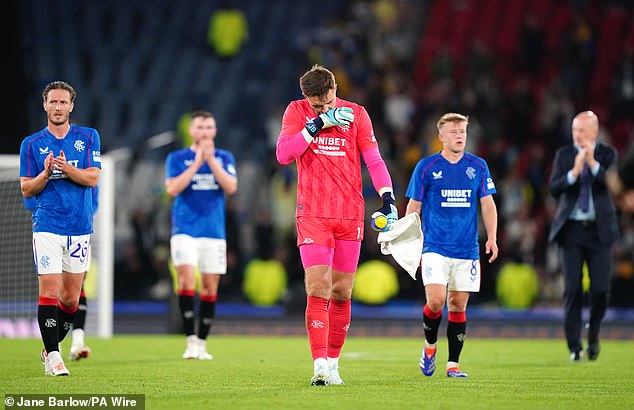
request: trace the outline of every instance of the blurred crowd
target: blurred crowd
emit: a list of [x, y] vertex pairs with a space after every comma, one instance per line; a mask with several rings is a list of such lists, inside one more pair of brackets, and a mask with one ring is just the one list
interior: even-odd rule
[[[610, 88], [600, 91], [611, 96], [609, 104], [593, 102], [595, 77], [597, 70], [598, 21], [611, 6], [625, 13], [626, 27], [634, 26], [634, 11], [619, 2], [570, 1], [565, 7], [570, 11], [558, 39], [556, 70], [545, 43], [549, 35], [543, 22], [530, 13], [524, 14], [517, 30], [518, 48], [501, 59], [491, 45], [475, 37], [468, 40], [463, 55], [455, 55], [450, 47], [440, 46], [423, 61], [418, 58], [433, 1], [425, 5], [413, 0], [347, 1], [340, 12], [318, 28], [298, 35], [294, 48], [305, 51], [304, 61], [297, 61], [295, 82], [312, 64], [320, 63], [335, 72], [339, 97], [365, 105], [370, 115], [381, 150], [391, 172], [401, 216], [406, 211], [404, 194], [412, 171], [418, 159], [440, 150], [435, 123], [444, 112], [460, 112], [470, 117], [467, 150], [486, 159], [497, 188], [500, 258], [494, 264], [483, 263], [482, 292], [473, 298], [473, 303], [496, 303], [496, 276], [509, 262], [532, 266], [541, 287], [536, 303], [560, 303], [562, 291], [561, 276], [556, 247], [546, 239], [555, 204], [547, 189], [553, 153], [560, 146], [571, 141], [570, 124], [577, 111], [594, 109], [601, 123], [600, 140], [615, 146], [622, 155], [633, 137], [634, 79], [634, 41], [615, 52], [618, 59], [610, 75]], [[296, 180], [295, 167], [281, 167], [275, 160], [274, 149], [286, 100], [271, 110], [265, 122], [268, 153], [264, 161], [246, 161], [238, 166], [240, 182], [238, 195], [228, 200], [228, 222], [229, 274], [221, 279], [220, 300], [243, 299], [240, 285], [245, 267], [251, 259], [277, 259], [283, 263], [289, 277], [289, 290], [283, 301], [291, 306], [303, 304], [303, 272], [295, 242], [294, 217]], [[117, 289], [116, 299], [165, 297], [171, 290], [166, 230], [157, 227], [168, 218], [169, 200], [158, 196], [154, 207], [132, 214], [136, 249], [128, 249], [116, 273], [129, 279]], [[634, 290], [634, 225], [631, 213], [621, 212], [622, 237], [614, 250], [612, 306], [632, 306], [631, 294]], [[391, 258], [382, 256], [368, 223], [360, 262], [378, 258], [396, 266]], [[399, 269], [400, 298], [422, 299], [422, 286]], [[370, 180], [366, 177], [366, 204], [368, 211], [380, 206]], [[456, 0], [448, 2], [453, 8], [468, 7], [472, 2]], [[130, 287], [128, 280], [138, 280], [138, 287]], [[298, 88], [293, 98], [302, 98]]]

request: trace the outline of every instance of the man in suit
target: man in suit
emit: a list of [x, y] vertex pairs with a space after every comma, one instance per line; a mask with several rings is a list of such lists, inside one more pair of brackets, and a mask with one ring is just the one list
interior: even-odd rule
[[616, 152], [614, 148], [597, 142], [599, 124], [597, 116], [591, 111], [585, 111], [576, 115], [572, 123], [572, 143], [558, 149], [555, 155], [549, 187], [551, 193], [558, 201], [558, 207], [550, 229], [549, 240], [558, 242], [560, 258], [565, 280], [564, 300], [565, 304], [565, 320], [564, 327], [571, 360], [576, 361], [582, 360], [583, 352], [581, 340], [583, 296], [582, 283], [582, 268], [585, 261], [587, 265], [591, 282], [590, 286], [591, 306], [588, 335], [587, 357], [591, 360], [596, 360], [599, 353], [599, 329], [608, 305], [608, 294], [612, 264], [611, 246], [619, 236], [618, 223], [614, 204], [606, 184], [606, 171], [616, 164]]

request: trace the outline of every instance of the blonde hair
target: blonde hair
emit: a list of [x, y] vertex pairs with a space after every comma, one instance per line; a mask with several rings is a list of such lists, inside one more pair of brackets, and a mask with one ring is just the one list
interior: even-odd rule
[[447, 123], [465, 122], [468, 124], [469, 117], [461, 114], [455, 113], [446, 113], [441, 117], [437, 123], [437, 128], [439, 132], [442, 126]]

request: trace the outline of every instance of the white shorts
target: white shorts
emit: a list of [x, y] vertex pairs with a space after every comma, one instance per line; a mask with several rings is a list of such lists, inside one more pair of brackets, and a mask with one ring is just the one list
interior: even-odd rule
[[421, 265], [422, 279], [425, 286], [429, 284], [437, 284], [446, 285], [449, 291], [479, 292], [481, 276], [479, 260], [461, 259], [446, 257], [436, 253], [423, 253], [421, 259]]
[[33, 232], [33, 253], [37, 274], [59, 274], [63, 272], [76, 273], [78, 274], [86, 272], [88, 264], [91, 235], [90, 234], [74, 236], [61, 235], [45, 232]]
[[170, 237], [170, 250], [172, 261], [175, 267], [183, 265], [188, 265], [197, 266], [201, 274], [225, 274], [227, 266], [226, 255], [226, 240], [222, 239], [208, 238], [196, 238], [183, 234], [177, 234]]

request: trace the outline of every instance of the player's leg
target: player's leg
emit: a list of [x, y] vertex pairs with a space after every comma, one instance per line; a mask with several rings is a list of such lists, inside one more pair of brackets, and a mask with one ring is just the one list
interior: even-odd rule
[[198, 344], [197, 337], [195, 333], [195, 312], [194, 307], [195, 285], [195, 269], [193, 265], [181, 265], [175, 267], [178, 276], [179, 290], [178, 288], [179, 307], [183, 321], [184, 327], [184, 331], [187, 341], [186, 349], [183, 354], [183, 358], [188, 359], [195, 359], [198, 355]]
[[61, 273], [57, 274], [42, 274], [38, 275], [38, 284], [39, 292], [37, 317], [42, 340], [44, 347], [41, 357], [45, 368], [45, 375], [54, 375], [50, 363], [50, 358], [61, 357], [59, 350], [58, 329], [57, 310], [59, 290], [61, 287]]
[[227, 269], [226, 254], [226, 240], [213, 238], [196, 238], [199, 250], [199, 258], [198, 265], [201, 272], [200, 307], [199, 311], [198, 342], [199, 346], [198, 359], [204, 360], [208, 360], [212, 359], [212, 355], [207, 352], [206, 345], [206, 340], [213, 322], [215, 316], [216, 306], [220, 276], [226, 274]]
[[[73, 322], [73, 329], [71, 333], [72, 341], [69, 356], [70, 360], [77, 360], [89, 357], [91, 350], [85, 343], [85, 325], [87, 313], [87, 302], [84, 287], [82, 283], [79, 300], [78, 309], [75, 315], [75, 318]], [[88, 249], [88, 260], [85, 274], [84, 275], [84, 282], [85, 284], [85, 278], [91, 267], [91, 246]]]
[[90, 246], [90, 235], [83, 235], [79, 236], [67, 236], [68, 243], [63, 252], [62, 261], [62, 285], [59, 296], [58, 315], [58, 327], [59, 343], [63, 340], [73, 326], [74, 319], [78, 308], [79, 299], [87, 266], [88, 256], [88, 250]]
[[360, 252], [361, 242], [354, 240], [335, 240], [335, 248], [333, 258], [332, 287], [328, 311], [329, 317], [329, 327], [327, 357], [329, 368], [329, 374], [330, 384], [337, 385], [344, 385], [339, 373], [339, 357], [350, 326], [351, 312], [351, 302], [352, 290]]
[[206, 340], [213, 322], [215, 315], [217, 294], [220, 276], [219, 274], [208, 274], [203, 272], [201, 278], [200, 302], [198, 336], [199, 349], [198, 354], [198, 359], [203, 360], [209, 360], [213, 358], [212, 355], [207, 352], [206, 345]]
[[425, 343], [423, 347], [419, 364], [421, 370], [425, 376], [431, 376], [435, 372], [438, 334], [439, 327], [442, 320], [442, 310], [445, 304], [447, 293], [447, 288], [449, 267], [447, 258], [435, 253], [424, 253], [421, 258], [421, 267], [423, 283], [425, 291], [426, 301], [423, 311], [423, 325], [425, 337]]
[[179, 308], [183, 319], [184, 331], [187, 341], [186, 349], [182, 356], [184, 359], [196, 359], [198, 356], [198, 341], [195, 331], [195, 316], [194, 303], [195, 287], [196, 283], [195, 278], [195, 265], [198, 261], [198, 250], [194, 238], [187, 235], [173, 235], [170, 239], [170, 251], [173, 264], [177, 273], [178, 281], [178, 290]]
[[329, 385], [329, 376], [327, 358], [327, 350], [329, 326], [328, 305], [332, 287], [332, 264], [334, 252], [334, 237], [330, 226], [324, 219], [300, 217], [297, 221], [298, 243], [300, 255], [305, 272], [305, 287], [307, 295], [307, 301], [305, 315], [305, 321], [311, 353], [313, 360], [313, 376], [310, 381], [313, 386]]
[[597, 360], [600, 351], [599, 340], [600, 327], [608, 305], [608, 295], [612, 266], [612, 255], [610, 246], [597, 245], [589, 251], [588, 263], [590, 282], [591, 305], [589, 322], [587, 355], [589, 360]]
[[460, 371], [459, 362], [460, 356], [464, 343], [466, 331], [466, 308], [469, 296], [469, 292], [455, 291], [449, 291], [447, 304], [448, 306], [448, 318], [447, 331], [448, 351], [447, 376], [450, 377], [462, 378], [467, 377], [467, 374]]
[[460, 356], [464, 343], [466, 332], [466, 310], [470, 292], [479, 292], [480, 286], [480, 264], [479, 260], [460, 259], [451, 258], [451, 262], [452, 268], [449, 273], [447, 307], [448, 305], [448, 323], [447, 328], [448, 350], [449, 354], [447, 366], [447, 377], [464, 378], [468, 375], [460, 370], [459, 362]]
[[77, 360], [89, 357], [91, 350], [85, 343], [85, 324], [87, 312], [87, 302], [83, 284], [79, 298], [78, 309], [75, 315], [72, 332], [71, 331], [72, 341], [69, 356], [70, 360]]
[[68, 371], [64, 365], [59, 349], [57, 308], [62, 281], [62, 265], [63, 243], [59, 235], [41, 232], [34, 232], [33, 237], [33, 252], [35, 265], [38, 276], [38, 322], [44, 347], [41, 356], [44, 366], [46, 375], [68, 375]]
[[[307, 295], [307, 302], [305, 314], [305, 320], [311, 354], [314, 362], [313, 370], [315, 374], [311, 380], [311, 385], [329, 385], [329, 375], [327, 359], [327, 350], [329, 327], [329, 322], [328, 307], [331, 283], [332, 271], [330, 265], [320, 264], [305, 268], [305, 283]], [[319, 245], [309, 245], [301, 247], [302, 260], [307, 260], [306, 255], [312, 253], [314, 257], [316, 254], [328, 252], [327, 250], [315, 251], [315, 249], [309, 250], [305, 248], [322, 247]]]

